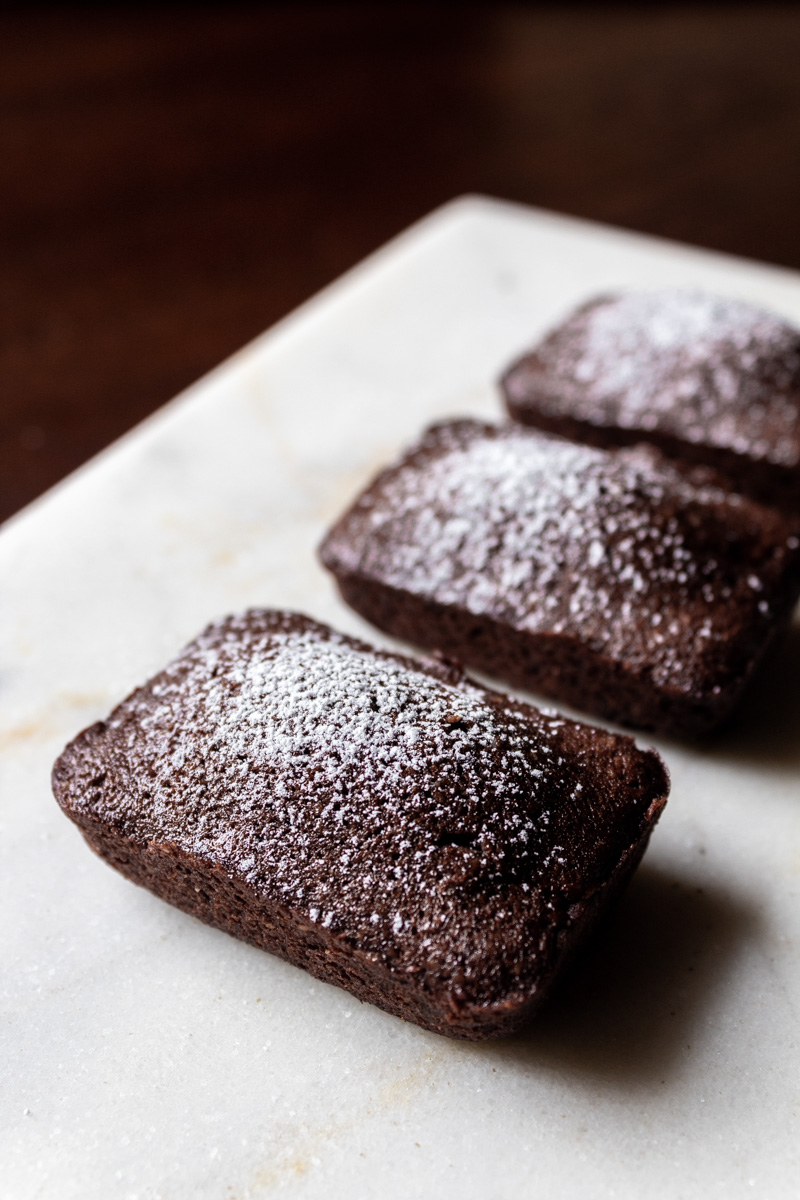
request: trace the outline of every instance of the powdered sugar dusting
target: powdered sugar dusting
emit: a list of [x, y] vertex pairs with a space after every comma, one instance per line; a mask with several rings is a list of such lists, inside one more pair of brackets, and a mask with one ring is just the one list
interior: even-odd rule
[[790, 466], [800, 464], [800, 332], [770, 313], [743, 302], [687, 289], [623, 294], [590, 302], [562, 324], [506, 377], [505, 386], [511, 399], [524, 405], [527, 399], [544, 413], [570, 415], [597, 425], [671, 434], [691, 442], [712, 445], [746, 456]]
[[[612, 784], [612, 767], [599, 767], [603, 753], [611, 763], [620, 741], [598, 731], [568, 751], [571, 724], [487, 692], [446, 664], [425, 669], [371, 649], [296, 615], [255, 611], [214, 624], [158, 677], [128, 699], [110, 718], [98, 751], [102, 779], [90, 754], [79, 801], [146, 842], [173, 844], [241, 879], [262, 895], [374, 953], [417, 964], [449, 962], [466, 979], [486, 971], [522, 970], [527, 922], [569, 902], [571, 872], [563, 846], [579, 838], [584, 871], [605, 870], [596, 848], [607, 844], [617, 808], [627, 822], [631, 799]], [[504, 964], [487, 967], [482, 937], [503, 926]]]
[[[628, 663], [646, 662], [656, 682], [691, 688], [718, 642], [727, 640], [744, 624], [762, 621], [770, 612], [757, 612], [757, 587], [745, 581], [748, 574], [764, 589], [762, 574], [774, 572], [772, 550], [747, 533], [741, 500], [710, 486], [699, 486], [644, 446], [612, 453], [515, 428], [497, 428], [464, 421], [437, 427], [396, 467], [383, 475], [333, 533], [326, 550], [336, 569], [344, 569], [435, 601], [508, 623], [522, 631], [572, 635], [599, 652]], [[777, 545], [773, 556], [779, 561], [786, 548]]]

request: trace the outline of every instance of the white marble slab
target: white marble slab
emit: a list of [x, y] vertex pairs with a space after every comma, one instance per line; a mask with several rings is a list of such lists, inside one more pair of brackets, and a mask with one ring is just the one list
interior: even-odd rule
[[325, 525], [373, 470], [432, 419], [454, 414], [498, 414], [492, 381], [511, 355], [582, 296], [613, 285], [696, 284], [762, 302], [800, 321], [800, 276], [491, 201], [467, 198], [434, 214], [248, 348], [11, 522], [0, 533], [0, 886], [2, 892], [0, 1196], [62, 1200], [289, 1197], [660, 1198], [797, 1196], [800, 1173], [800, 902], [800, 629], [795, 629], [725, 735], [700, 750], [659, 743], [673, 773], [673, 797], [616, 923], [563, 995], [524, 1038], [486, 1047], [456, 1044], [414, 1028], [196, 922], [129, 884], [92, 855], [49, 795], [49, 766], [65, 741], [108, 708], [216, 615], [249, 605], [286, 605], [385, 643], [342, 606], [313, 554]]

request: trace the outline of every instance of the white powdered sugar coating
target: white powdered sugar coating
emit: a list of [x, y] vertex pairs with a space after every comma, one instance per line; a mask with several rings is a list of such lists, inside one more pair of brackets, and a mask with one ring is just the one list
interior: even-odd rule
[[[757, 539], [749, 544], [727, 521], [743, 503], [716, 488], [697, 486], [646, 447], [608, 452], [515, 428], [502, 429], [463, 421], [435, 429], [398, 467], [385, 473], [332, 535], [332, 550], [339, 567], [445, 605], [507, 623], [522, 631], [570, 635], [596, 650], [625, 662], [648, 662], [655, 681], [690, 687], [716, 642], [748, 623], [771, 616]], [[725, 561], [735, 543], [739, 561]]]
[[536, 349], [533, 367], [524, 360], [505, 382], [511, 397], [524, 403], [530, 386], [534, 405], [553, 415], [561, 412], [595, 424], [668, 433], [694, 443], [706, 443], [746, 456], [792, 466], [800, 463], [800, 332], [772, 314], [741, 301], [686, 289], [625, 294], [589, 304], [560, 326]]
[[53, 771], [56, 796], [96, 849], [123, 872], [173, 902], [330, 980], [424, 1023], [449, 1028], [461, 1006], [528, 1005], [549, 983], [567, 939], [581, 935], [581, 914], [595, 903], [648, 833], [666, 798], [669, 784], [657, 756], [639, 752], [631, 741], [542, 712], [470, 683], [453, 663], [418, 663], [372, 649], [295, 613], [253, 610], [213, 624], [163, 671], [67, 747]]
[[566, 869], [564, 845], [576, 820], [586, 847], [609, 836], [602, 805], [626, 807], [625, 797], [603, 798], [579, 754], [560, 751], [564, 721], [489, 695], [462, 677], [452, 684], [299, 618], [251, 613], [215, 624], [154, 681], [124, 703], [107, 724], [112, 745], [125, 745], [120, 774], [108, 773], [103, 802], [134, 823], [140, 838], [171, 843], [248, 881], [259, 892], [304, 915], [311, 922], [397, 954], [424, 955], [437, 938], [464, 962], [481, 953], [473, 924], [478, 909], [487, 929], [508, 919], [511, 893], [545, 913]]

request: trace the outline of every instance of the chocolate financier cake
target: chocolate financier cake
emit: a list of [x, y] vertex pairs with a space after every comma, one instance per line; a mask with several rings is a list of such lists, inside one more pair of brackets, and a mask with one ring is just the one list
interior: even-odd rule
[[625, 738], [543, 713], [471, 682], [454, 663], [412, 660], [379, 651], [296, 614], [253, 611], [214, 623], [169, 666], [69, 744], [53, 768], [54, 795], [94, 850], [130, 879], [202, 920], [282, 957], [376, 1005], [434, 1031], [469, 1040], [503, 1036], [524, 1025], [545, 997], [565, 960], [632, 875], [666, 799], [669, 784], [661, 759]]
[[580, 307], [504, 373], [501, 386], [510, 415], [522, 423], [596, 445], [609, 446], [648, 441], [669, 455], [709, 465], [727, 474], [736, 488], [764, 500], [800, 509], [800, 331], [770, 313], [742, 302], [690, 291], [678, 290], [601, 296]]
[[730, 712], [777, 627], [786, 620], [800, 590], [800, 555], [796, 524], [786, 515], [723, 489], [708, 468], [680, 468], [649, 446], [604, 450], [523, 429], [463, 420], [434, 426], [402, 459], [376, 477], [329, 533], [319, 551], [346, 601], [372, 623], [402, 639], [458, 657], [468, 665], [588, 711], [638, 727], [694, 735], [715, 726]]

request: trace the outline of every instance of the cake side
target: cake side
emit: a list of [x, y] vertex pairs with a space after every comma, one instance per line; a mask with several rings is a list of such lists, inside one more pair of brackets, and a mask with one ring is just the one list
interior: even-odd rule
[[735, 700], [727, 690], [695, 695], [679, 689], [654, 688], [647, 670], [630, 671], [625, 663], [588, 647], [579, 637], [558, 633], [529, 633], [489, 617], [466, 613], [455, 605], [441, 606], [404, 590], [344, 572], [337, 576], [337, 585], [344, 601], [372, 624], [396, 638], [421, 647], [434, 648], [465, 661], [470, 667], [518, 687], [637, 729], [662, 731], [680, 736], [699, 736], [715, 728], [727, 717]]
[[737, 488], [766, 501], [796, 507], [800, 502], [800, 331], [774, 315], [744, 302], [683, 290], [599, 296], [577, 309], [507, 370], [499, 383], [510, 415], [519, 422], [594, 445], [609, 446], [648, 441], [670, 456], [709, 465], [725, 473]]
[[481, 670], [596, 713], [637, 726], [690, 734], [702, 732], [725, 719], [777, 630], [784, 624], [800, 590], [800, 542], [795, 524], [788, 516], [727, 491], [708, 469], [679, 469], [650, 447], [605, 451], [516, 427], [498, 427], [475, 421], [454, 421], [435, 426], [408, 453], [369, 484], [324, 540], [319, 553], [349, 604], [380, 628], [424, 647], [440, 649]]
[[668, 782], [658, 755], [639, 751], [630, 740], [541, 713], [468, 681], [451, 663], [417, 663], [367, 647], [296, 615], [256, 611], [213, 625], [170, 666], [70, 744], [54, 766], [55, 797], [95, 850], [125, 875], [201, 919], [260, 946], [390, 1011], [452, 1037], [498, 1037], [523, 1025], [543, 1000], [563, 961], [626, 882], [666, 801]]

